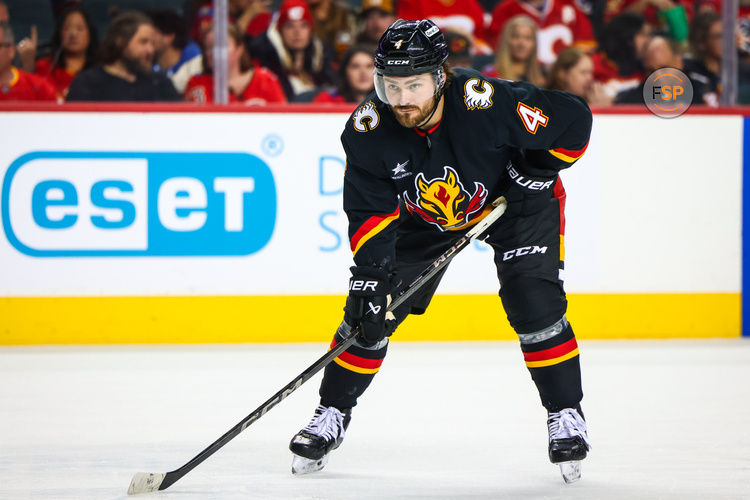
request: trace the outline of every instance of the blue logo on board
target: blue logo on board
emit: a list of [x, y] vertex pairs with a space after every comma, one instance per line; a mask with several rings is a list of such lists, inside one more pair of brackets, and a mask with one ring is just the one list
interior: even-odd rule
[[151, 153], [35, 152], [24, 155], [13, 162], [6, 173], [2, 187], [2, 219], [5, 233], [10, 243], [23, 254], [39, 257], [70, 256], [201, 256], [246, 255], [259, 251], [270, 241], [275, 225], [277, 206], [276, 186], [270, 168], [258, 157], [245, 153]]

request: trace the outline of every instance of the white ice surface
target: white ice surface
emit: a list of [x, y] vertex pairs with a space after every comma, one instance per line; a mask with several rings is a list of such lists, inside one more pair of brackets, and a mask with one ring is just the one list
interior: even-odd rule
[[[324, 472], [296, 478], [290, 472], [289, 438], [308, 421], [316, 404], [320, 374], [167, 491], [132, 498], [217, 499], [676, 499], [750, 499], [750, 340], [739, 340], [647, 342], [581, 342], [585, 397], [583, 403], [594, 449], [583, 465], [583, 479], [565, 486], [556, 467], [547, 462], [545, 416], [515, 343], [393, 344], [382, 370], [356, 410], [344, 444], [334, 453]], [[277, 345], [117, 347], [32, 347], [0, 349], [0, 499], [123, 499], [134, 472], [166, 472], [181, 466], [305, 368], [325, 350], [325, 345]]]

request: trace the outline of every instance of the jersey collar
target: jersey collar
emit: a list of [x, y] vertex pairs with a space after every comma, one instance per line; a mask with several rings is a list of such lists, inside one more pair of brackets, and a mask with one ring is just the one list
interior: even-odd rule
[[440, 121], [427, 131], [423, 131], [418, 128], [414, 128], [413, 130], [419, 135], [423, 137], [424, 137], [428, 134], [431, 134], [436, 131], [441, 124], [442, 122], [442, 118]]

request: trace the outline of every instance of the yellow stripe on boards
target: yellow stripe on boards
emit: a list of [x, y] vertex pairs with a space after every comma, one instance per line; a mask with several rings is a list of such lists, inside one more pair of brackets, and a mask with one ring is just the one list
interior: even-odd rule
[[549, 366], [561, 363], [578, 355], [579, 353], [578, 347], [568, 353], [558, 357], [550, 359], [545, 360], [533, 361], [527, 361], [526, 363], [527, 367], [532, 368], [536, 368]]
[[337, 357], [333, 361], [344, 368], [357, 373], [364, 374], [373, 374], [378, 372], [380, 368], [361, 368], [346, 362]]
[[[329, 342], [342, 318], [343, 296], [292, 296], [192, 297], [0, 297], [0, 345], [65, 344], [218, 343], [254, 342]], [[717, 293], [713, 294], [573, 294], [568, 296], [569, 304], [568, 316], [578, 339], [638, 339], [661, 338], [738, 337], [741, 331], [741, 297], [739, 293]], [[494, 294], [480, 295], [436, 295], [426, 315], [409, 317], [394, 335], [393, 341], [517, 340], [517, 336], [508, 324], [499, 298]]]

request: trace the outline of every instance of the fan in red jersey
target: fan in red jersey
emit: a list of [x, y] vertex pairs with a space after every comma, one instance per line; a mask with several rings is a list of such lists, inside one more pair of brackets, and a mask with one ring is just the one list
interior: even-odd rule
[[491, 40], [496, 44], [497, 39], [506, 23], [515, 16], [522, 14], [529, 16], [536, 22], [540, 29], [538, 33], [538, 58], [542, 64], [549, 64], [553, 63], [557, 55], [564, 47], [573, 45], [578, 46], [585, 50], [592, 50], [596, 45], [591, 24], [588, 18], [580, 9], [573, 0], [504, 0], [493, 11], [492, 20], [489, 30]]
[[[234, 103], [242, 103], [250, 105], [261, 105], [269, 103], [283, 103], [287, 101], [277, 77], [270, 71], [261, 67], [253, 67], [242, 42], [242, 34], [236, 26], [229, 26], [228, 49], [229, 102]], [[185, 93], [185, 100], [197, 103], [212, 103], [214, 90], [212, 71], [213, 65], [213, 49], [214, 35], [212, 30], [205, 35], [204, 56], [205, 70], [203, 74], [195, 76], [189, 81]]]
[[403, 19], [429, 19], [436, 23], [441, 29], [449, 29], [475, 37], [474, 46], [487, 46], [488, 39], [485, 27], [484, 11], [476, 0], [399, 0], [397, 11], [397, 17]]
[[47, 80], [16, 68], [12, 64], [16, 51], [12, 29], [8, 23], [0, 23], [0, 100], [13, 101], [43, 100], [50, 101], [58, 101], [58, 96], [53, 87]]
[[35, 74], [49, 80], [55, 88], [56, 92], [62, 96], [67, 95], [68, 89], [75, 76], [82, 70], [96, 65], [97, 59], [96, 54], [98, 47], [96, 30], [87, 13], [75, 5], [64, 9], [59, 18], [52, 40], [52, 54], [37, 61]]
[[643, 62], [646, 46], [651, 36], [651, 28], [643, 16], [633, 13], [626, 13], [618, 16], [606, 25], [602, 32], [600, 51], [592, 55], [594, 66], [594, 79], [603, 84], [607, 95], [614, 98], [618, 93], [638, 86], [644, 78], [643, 67]]
[[488, 76], [516, 81], [526, 81], [541, 87], [544, 83], [541, 67], [537, 58], [538, 50], [538, 27], [532, 19], [524, 15], [519, 15], [511, 18], [504, 28], [497, 48], [493, 67], [484, 71]]

